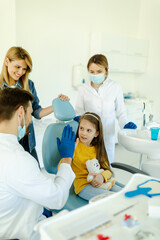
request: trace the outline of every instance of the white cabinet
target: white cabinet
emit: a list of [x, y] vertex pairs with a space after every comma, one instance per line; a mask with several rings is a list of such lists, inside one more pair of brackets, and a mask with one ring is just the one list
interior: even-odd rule
[[108, 60], [109, 68], [109, 72], [126, 72], [127, 70], [127, 60], [125, 55], [123, 54], [111, 52], [107, 53], [106, 52], [102, 52], [102, 54], [106, 56]]
[[125, 56], [126, 64], [126, 72], [139, 73], [145, 73], [147, 68], [147, 57], [139, 55], [140, 56], [136, 55], [127, 55]]
[[91, 39], [91, 55], [94, 53], [100, 52], [106, 56], [108, 60], [109, 64], [109, 71], [112, 72], [141, 73], [145, 73], [147, 68], [147, 64], [148, 54], [149, 43], [148, 40], [139, 39], [113, 35], [105, 33], [103, 33], [96, 35], [97, 34], [92, 34]]
[[102, 51], [107, 53], [120, 54], [124, 54], [126, 53], [127, 39], [128, 38], [124, 38], [120, 36], [116, 36], [104, 33], [103, 32], [101, 37], [102, 45]]
[[149, 45], [148, 47], [149, 42], [147, 40], [137, 39], [127, 38], [126, 52], [128, 56], [129, 55], [140, 56], [147, 57], [148, 55], [148, 49]]

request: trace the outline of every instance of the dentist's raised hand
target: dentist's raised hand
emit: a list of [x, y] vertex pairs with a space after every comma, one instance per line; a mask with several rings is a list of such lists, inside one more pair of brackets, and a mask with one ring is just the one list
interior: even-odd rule
[[72, 159], [73, 157], [75, 146], [75, 134], [71, 127], [68, 125], [66, 126], [65, 126], [62, 133], [62, 136], [61, 141], [58, 137], [57, 140], [57, 144], [59, 152], [61, 156], [61, 158], [68, 158]]

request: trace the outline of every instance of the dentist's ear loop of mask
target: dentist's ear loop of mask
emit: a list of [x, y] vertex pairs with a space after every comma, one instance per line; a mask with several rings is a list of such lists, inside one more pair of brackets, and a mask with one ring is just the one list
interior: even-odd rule
[[151, 198], [151, 197], [160, 195], [160, 193], [154, 193], [152, 194], [147, 192], [149, 192], [153, 189], [150, 187], [140, 187], [143, 185], [149, 182], [154, 181], [160, 183], [160, 182], [159, 180], [151, 179], [146, 181], [145, 182], [138, 185], [136, 190], [130, 191], [125, 193], [125, 196], [131, 198], [129, 197], [133, 197], [141, 194], [144, 195], [145, 195]]
[[24, 109], [23, 112], [23, 120], [24, 124], [23, 128], [20, 124], [20, 120], [18, 115], [18, 119], [19, 125], [18, 128], [18, 141], [19, 141], [24, 137], [26, 132], [25, 120], [24, 113]]

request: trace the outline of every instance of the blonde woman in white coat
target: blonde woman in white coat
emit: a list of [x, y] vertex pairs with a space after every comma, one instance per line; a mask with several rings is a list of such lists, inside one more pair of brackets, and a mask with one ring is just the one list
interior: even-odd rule
[[117, 118], [120, 128], [138, 128], [134, 123], [128, 121], [124, 103], [123, 94], [122, 90], [119, 84], [112, 80], [108, 78], [108, 62], [105, 56], [101, 54], [98, 54], [93, 56], [89, 59], [87, 67], [88, 69], [90, 80], [88, 83], [84, 84], [79, 88], [77, 100], [76, 105], [76, 114], [81, 115], [87, 112], [93, 112], [99, 115], [101, 118], [103, 126], [103, 130], [105, 145], [109, 160], [110, 164], [114, 161], [115, 141], [115, 119]]

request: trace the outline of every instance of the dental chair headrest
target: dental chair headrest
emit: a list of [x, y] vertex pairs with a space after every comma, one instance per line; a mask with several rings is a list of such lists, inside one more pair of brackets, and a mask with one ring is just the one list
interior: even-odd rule
[[53, 100], [52, 104], [54, 111], [55, 116], [58, 120], [62, 121], [61, 122], [49, 124], [46, 129], [43, 137], [42, 146], [42, 154], [44, 166], [47, 172], [50, 173], [56, 174], [58, 165], [61, 158], [61, 157], [58, 150], [57, 143], [57, 136], [60, 140], [61, 139], [63, 130], [65, 126], [70, 125], [75, 133], [77, 133], [76, 132], [78, 128], [78, 123], [72, 119], [75, 117], [75, 113], [74, 109], [69, 101], [63, 101], [59, 99], [61, 98], [57, 98]]
[[75, 111], [73, 107], [70, 103], [69, 101], [63, 101], [59, 98], [55, 98], [52, 102], [53, 110], [54, 110], [54, 114], [56, 118], [57, 119], [61, 121], [69, 121], [71, 120], [76, 116]]

